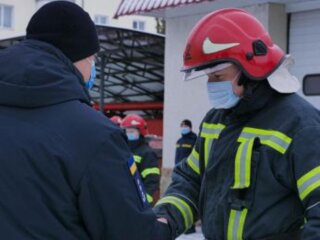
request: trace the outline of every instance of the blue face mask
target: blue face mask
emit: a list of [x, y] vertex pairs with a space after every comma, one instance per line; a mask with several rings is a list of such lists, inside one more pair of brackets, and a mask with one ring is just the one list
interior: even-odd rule
[[129, 141], [134, 141], [139, 139], [139, 135], [138, 135], [134, 133], [128, 133], [126, 134]]
[[91, 65], [91, 69], [90, 78], [86, 83], [86, 87], [89, 91], [93, 86], [95, 81], [96, 75], [95, 61], [92, 61]]
[[180, 130], [182, 135], [186, 135], [186, 134], [190, 133], [190, 128], [186, 127], [181, 127], [181, 129]]
[[232, 89], [232, 83], [229, 79], [225, 81], [219, 82], [209, 82], [208, 81], [207, 86], [209, 101], [213, 108], [220, 109], [229, 109], [233, 107], [239, 102], [240, 98], [236, 95], [234, 93]]

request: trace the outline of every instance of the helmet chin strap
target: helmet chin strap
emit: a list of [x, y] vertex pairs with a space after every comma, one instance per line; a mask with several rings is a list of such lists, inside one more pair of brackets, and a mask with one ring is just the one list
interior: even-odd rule
[[238, 81], [238, 85], [240, 86], [244, 86], [244, 90], [243, 99], [249, 99], [260, 84], [264, 82], [264, 80], [262, 81], [255, 81], [250, 79], [243, 73], [241, 73], [241, 75]]
[[239, 79], [237, 84], [239, 85], [237, 86], [242, 86], [246, 87], [246, 86], [248, 82], [248, 78], [242, 73], [244, 72], [242, 72]]

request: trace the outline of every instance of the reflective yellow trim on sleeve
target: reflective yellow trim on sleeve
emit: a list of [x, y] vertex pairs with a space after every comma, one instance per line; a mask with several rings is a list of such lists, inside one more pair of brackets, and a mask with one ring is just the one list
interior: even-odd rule
[[187, 163], [190, 168], [199, 175], [200, 174], [199, 161], [199, 155], [195, 149], [196, 148], [194, 148], [191, 153], [187, 159]]
[[136, 162], [137, 163], [141, 163], [142, 159], [142, 157], [138, 155], [133, 155], [135, 163]]
[[146, 178], [148, 175], [153, 174], [160, 175], [160, 171], [159, 168], [155, 167], [153, 168], [148, 168], [144, 169], [141, 173], [142, 178]]
[[147, 194], [146, 195], [146, 196], [148, 203], [152, 203], [153, 201], [153, 197], [151, 195]]
[[227, 234], [227, 240], [242, 240], [243, 238], [243, 232], [245, 221], [247, 215], [248, 209], [247, 210], [246, 208], [240, 211], [239, 211], [232, 209], [231, 209], [229, 217], [228, 227]]
[[192, 225], [194, 221], [194, 219], [192, 211], [190, 206], [183, 200], [175, 196], [166, 196], [164, 197], [158, 201], [156, 205], [166, 204], [170, 204], [176, 207], [181, 214], [183, 218], [184, 222], [185, 230], [189, 229]]
[[300, 178], [297, 182], [298, 189], [299, 191], [300, 199], [303, 200], [313, 191], [317, 188], [320, 187], [320, 166], [318, 166], [307, 173]]

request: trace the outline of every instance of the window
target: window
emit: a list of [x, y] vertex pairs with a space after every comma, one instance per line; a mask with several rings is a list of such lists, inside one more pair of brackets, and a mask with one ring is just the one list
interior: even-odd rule
[[145, 22], [143, 21], [134, 20], [133, 23], [133, 29], [144, 31], [145, 29]]
[[13, 22], [13, 6], [6, 5], [0, 4], [0, 27], [5, 28], [12, 28]]
[[303, 93], [307, 96], [319, 96], [320, 94], [320, 74], [307, 74], [303, 79]]
[[100, 25], [107, 25], [108, 23], [108, 16], [102, 15], [95, 15], [94, 20], [95, 24]]

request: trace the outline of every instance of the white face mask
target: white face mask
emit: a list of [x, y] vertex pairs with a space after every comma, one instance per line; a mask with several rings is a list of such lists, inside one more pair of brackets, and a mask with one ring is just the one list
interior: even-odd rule
[[209, 101], [213, 108], [220, 109], [229, 109], [233, 107], [239, 102], [240, 98], [240, 97], [234, 94], [232, 87], [232, 81], [228, 80], [220, 82], [208, 82], [207, 84], [207, 88]]

